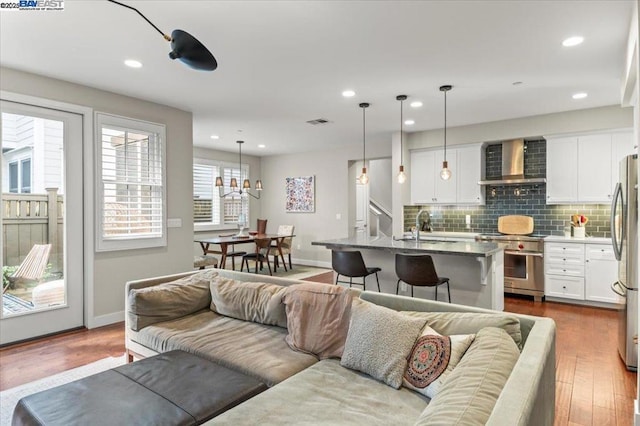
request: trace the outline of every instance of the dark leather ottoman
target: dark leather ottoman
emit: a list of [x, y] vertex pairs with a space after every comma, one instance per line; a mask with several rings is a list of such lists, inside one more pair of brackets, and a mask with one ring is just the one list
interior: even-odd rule
[[22, 398], [18, 403], [13, 414], [12, 425], [198, 425], [216, 416], [267, 389], [266, 385], [255, 379], [183, 351], [171, 351], [94, 375]]

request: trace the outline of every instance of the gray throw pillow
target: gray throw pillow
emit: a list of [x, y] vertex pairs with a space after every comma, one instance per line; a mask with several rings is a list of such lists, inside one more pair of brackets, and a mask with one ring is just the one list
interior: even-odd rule
[[367, 302], [353, 303], [351, 319], [344, 350], [341, 361], [341, 366], [363, 372], [397, 389], [401, 387], [404, 372], [407, 366], [407, 357], [413, 346], [416, 339], [420, 334], [425, 323], [425, 319], [414, 319], [393, 310]]

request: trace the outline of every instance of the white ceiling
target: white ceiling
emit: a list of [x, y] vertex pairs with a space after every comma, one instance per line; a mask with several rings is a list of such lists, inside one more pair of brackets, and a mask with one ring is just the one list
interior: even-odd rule
[[[206, 45], [218, 59], [219, 67], [215, 72], [194, 71], [167, 57], [171, 46], [135, 12], [105, 1], [66, 1], [63, 12], [1, 12], [0, 17], [0, 65], [11, 67], [153, 101], [194, 112], [194, 145], [236, 151], [235, 139], [247, 140], [242, 151], [260, 156], [308, 151], [362, 142], [362, 115], [358, 102], [371, 102], [367, 115], [367, 141], [390, 140], [390, 133], [399, 129], [399, 104], [394, 97], [400, 93], [424, 102], [422, 109], [405, 108], [405, 117], [416, 121], [408, 132], [443, 127], [443, 95], [437, 88], [444, 83], [455, 87], [448, 95], [448, 126], [454, 126], [608, 105], [619, 104], [627, 38], [634, 0], [514, 1], [123, 1], [139, 10], [166, 33], [178, 28], [189, 32]], [[585, 37], [585, 43], [572, 49], [561, 46], [562, 39], [576, 34]], [[125, 68], [123, 60], [134, 57], [145, 65], [140, 69]], [[312, 127], [306, 120], [326, 117], [332, 124]], [[588, 91], [588, 98], [576, 102], [570, 96], [577, 91]], [[344, 89], [354, 89], [358, 95], [347, 100], [340, 95]], [[209, 138], [211, 134], [221, 135], [217, 142]]]

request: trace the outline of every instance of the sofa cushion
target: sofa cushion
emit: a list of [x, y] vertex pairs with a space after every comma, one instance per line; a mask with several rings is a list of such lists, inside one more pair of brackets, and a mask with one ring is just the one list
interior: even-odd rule
[[341, 362], [342, 366], [363, 372], [397, 389], [401, 387], [403, 375], [407, 365], [407, 357], [415, 341], [425, 324], [425, 320], [412, 318], [390, 309], [366, 302], [353, 303], [350, 325]]
[[468, 334], [473, 334], [486, 327], [495, 327], [503, 329], [509, 334], [521, 350], [523, 344], [519, 318], [512, 315], [494, 313], [450, 312], [427, 312], [403, 311], [401, 312], [414, 318], [426, 319], [428, 325], [439, 333], [445, 335]]
[[314, 356], [291, 350], [285, 342], [286, 329], [276, 326], [268, 326], [257, 323], [225, 317], [207, 309], [186, 317], [148, 326], [135, 335], [136, 342], [158, 352], [165, 352], [177, 349], [192, 353], [253, 377], [271, 386], [312, 365], [319, 361]]
[[460, 362], [444, 383], [439, 393], [430, 403], [420, 416], [416, 425], [485, 425], [495, 404], [517, 361], [520, 354], [516, 345], [508, 334], [502, 329], [487, 326], [478, 332], [475, 339]]
[[447, 377], [454, 369], [474, 339], [475, 335], [462, 335], [442, 336], [430, 327], [426, 326], [414, 345], [408, 359], [408, 365], [403, 378], [403, 386], [416, 391], [430, 398], [435, 397]]
[[182, 317], [201, 310], [209, 306], [211, 299], [208, 283], [218, 275], [216, 271], [208, 270], [159, 285], [137, 289], [130, 290], [127, 299], [127, 307], [128, 323], [131, 329], [138, 331], [147, 326], [156, 323]]
[[292, 349], [317, 355], [321, 359], [342, 356], [349, 327], [351, 312], [352, 294], [346, 289], [339, 286], [314, 283], [309, 283], [290, 286], [285, 292], [283, 299], [286, 309], [288, 335], [285, 340]]
[[227, 425], [242, 426], [265, 425], [314, 425], [369, 426], [412, 425], [428, 403], [428, 398], [405, 388], [396, 390], [361, 373], [341, 367], [338, 360], [328, 359], [320, 362], [219, 416], [211, 420], [207, 425]]
[[222, 277], [218, 277], [210, 282], [211, 298], [211, 310], [220, 314], [234, 318], [269, 325], [275, 325], [286, 328], [287, 322], [285, 308], [282, 299], [285, 287], [274, 284], [259, 282], [246, 282]]

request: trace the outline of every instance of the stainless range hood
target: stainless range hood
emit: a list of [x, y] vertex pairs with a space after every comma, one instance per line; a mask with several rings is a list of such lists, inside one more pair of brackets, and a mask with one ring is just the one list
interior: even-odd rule
[[478, 182], [479, 185], [495, 185], [493, 186], [543, 183], [547, 182], [545, 178], [524, 178], [524, 139], [517, 139], [516, 140], [506, 141], [502, 143], [502, 179], [484, 180]]

